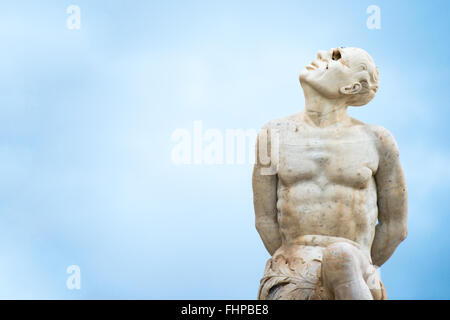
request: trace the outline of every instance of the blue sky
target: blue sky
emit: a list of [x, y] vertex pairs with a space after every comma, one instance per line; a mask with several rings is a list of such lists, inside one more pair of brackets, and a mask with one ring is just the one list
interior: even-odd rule
[[[232, 129], [257, 129], [270, 120], [299, 112], [303, 107], [303, 97], [298, 80], [299, 71], [314, 58], [317, 50], [340, 46], [362, 47], [372, 55], [380, 71], [380, 88], [376, 98], [366, 107], [349, 109], [351, 115], [365, 122], [382, 125], [391, 131], [397, 140], [409, 190], [409, 236], [380, 271], [391, 299], [450, 299], [449, 217], [450, 157], [449, 139], [450, 97], [447, 81], [450, 70], [448, 33], [450, 29], [448, 1], [320, 1], [198, 1], [11, 1], [0, 5], [0, 109], [0, 298], [79, 299], [112, 298], [135, 299], [254, 299], [268, 256], [254, 228], [251, 182], [252, 165], [176, 165], [171, 161], [172, 133], [179, 128], [192, 129], [194, 121], [201, 120], [205, 128]], [[81, 30], [71, 30], [66, 27], [67, 7], [73, 3], [81, 8]], [[81, 270], [81, 290], [67, 290], [66, 267], [77, 264]], [[381, 30], [369, 30], [366, 26], [368, 5], [378, 5], [381, 10]]]

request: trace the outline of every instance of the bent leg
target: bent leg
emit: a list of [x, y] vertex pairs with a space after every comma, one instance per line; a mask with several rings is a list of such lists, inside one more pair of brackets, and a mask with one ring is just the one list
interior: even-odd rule
[[323, 256], [322, 267], [323, 278], [325, 286], [332, 292], [337, 300], [373, 300], [373, 297], [369, 288], [365, 281], [363, 273], [364, 263], [360, 253], [357, 248], [348, 243], [340, 242], [331, 245], [326, 248]]

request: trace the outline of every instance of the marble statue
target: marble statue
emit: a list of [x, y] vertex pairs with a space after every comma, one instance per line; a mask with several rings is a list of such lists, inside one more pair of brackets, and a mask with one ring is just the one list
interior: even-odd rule
[[301, 113], [267, 123], [259, 133], [256, 148], [257, 159], [253, 173], [253, 190], [256, 228], [271, 257], [267, 263], [258, 293], [258, 299], [285, 299], [294, 300], [317, 299], [356, 299], [379, 300], [388, 298], [378, 270], [391, 256], [407, 234], [407, 192], [404, 175], [399, 158], [398, 146], [392, 135], [383, 127], [366, 124], [347, 115], [347, 106], [363, 106], [373, 99], [378, 89], [378, 71], [372, 57], [360, 48], [336, 48], [328, 51], [319, 51], [316, 59], [300, 73], [300, 81], [305, 97], [305, 109]]

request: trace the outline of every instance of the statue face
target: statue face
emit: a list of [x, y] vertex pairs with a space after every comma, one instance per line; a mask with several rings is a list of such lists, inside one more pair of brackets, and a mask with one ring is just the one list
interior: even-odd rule
[[364, 50], [355, 48], [335, 48], [327, 51], [319, 51], [317, 55], [317, 59], [312, 61], [300, 74], [300, 80], [302, 87], [309, 86], [322, 96], [331, 99], [335, 99], [343, 97], [344, 88], [350, 88], [356, 83], [363, 81], [369, 81], [369, 74], [368, 70], [375, 67], [372, 59]]

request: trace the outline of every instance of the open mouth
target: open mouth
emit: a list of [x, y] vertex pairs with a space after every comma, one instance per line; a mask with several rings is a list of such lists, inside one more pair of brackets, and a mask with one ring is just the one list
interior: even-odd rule
[[309, 70], [314, 70], [319, 68], [319, 64], [315, 61], [312, 61], [307, 67], [306, 65], [306, 69]]

